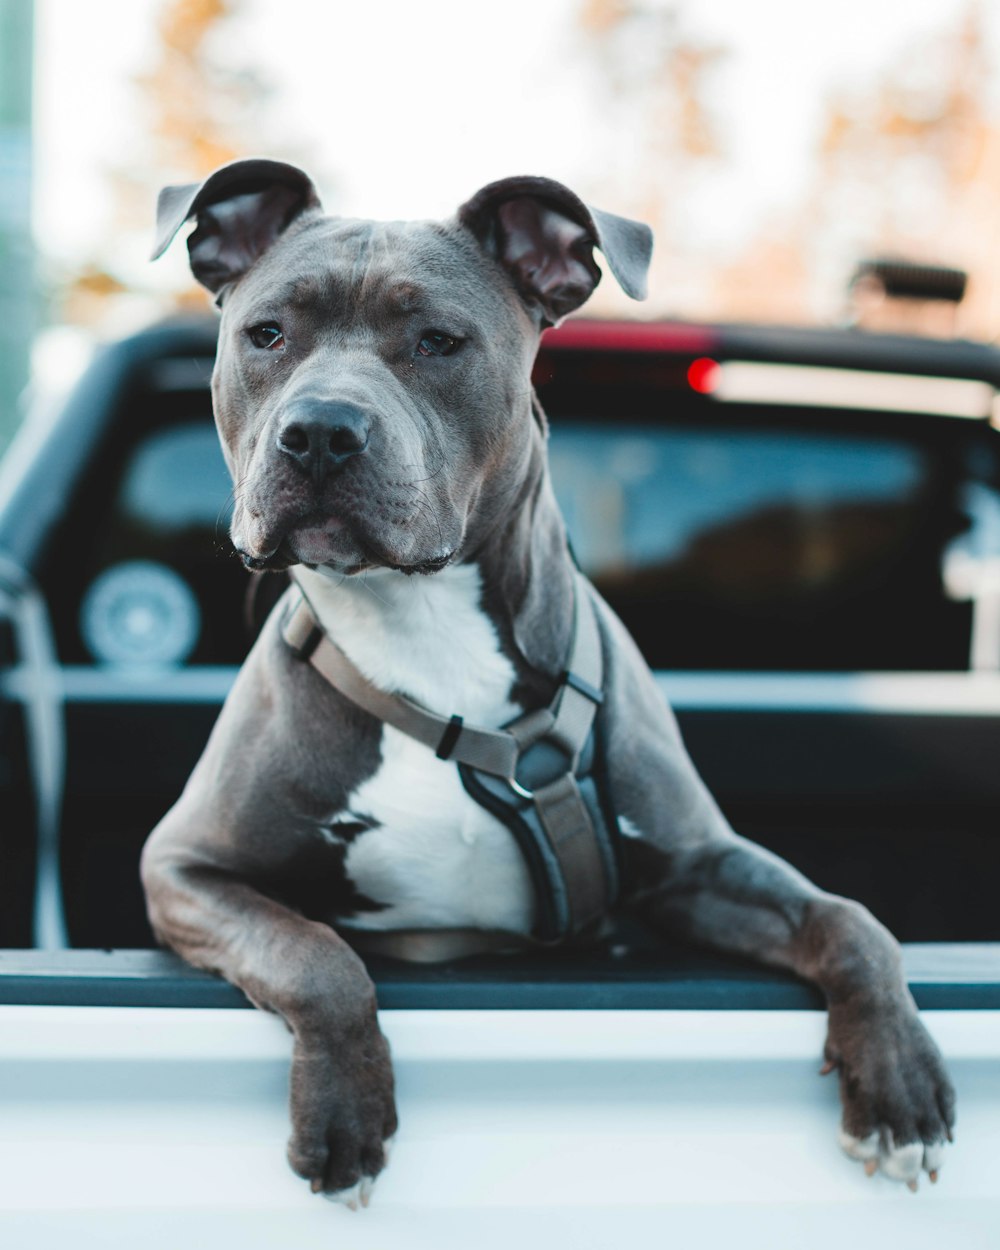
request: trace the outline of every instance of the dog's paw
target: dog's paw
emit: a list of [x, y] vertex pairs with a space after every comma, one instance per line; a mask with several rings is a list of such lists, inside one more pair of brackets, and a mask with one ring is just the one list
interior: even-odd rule
[[321, 1047], [296, 1042], [291, 1075], [292, 1135], [287, 1149], [291, 1169], [310, 1183], [311, 1190], [355, 1210], [368, 1205], [376, 1179], [387, 1162], [388, 1142], [397, 1128], [391, 1064], [386, 1040], [375, 1025], [363, 1038], [334, 1037]]
[[840, 1143], [847, 1156], [862, 1163], [869, 1177], [877, 1172], [916, 1191], [922, 1171], [935, 1182], [943, 1162], [945, 1144], [953, 1139], [955, 1096], [940, 1055], [914, 1009], [904, 1005], [881, 1010], [851, 1004], [831, 1009], [824, 1072], [838, 1070], [843, 1114]]

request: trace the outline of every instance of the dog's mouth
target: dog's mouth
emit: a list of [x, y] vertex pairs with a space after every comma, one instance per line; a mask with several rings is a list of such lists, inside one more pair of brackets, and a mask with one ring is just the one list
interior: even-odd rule
[[399, 564], [387, 563], [382, 566], [409, 575], [418, 574], [423, 575], [431, 575], [440, 571], [449, 565], [453, 560], [456, 553], [451, 550], [411, 564]]
[[247, 569], [257, 572], [278, 572], [298, 564], [328, 569], [343, 577], [378, 569], [390, 569], [408, 575], [433, 575], [454, 562], [465, 541], [465, 526], [462, 514], [452, 506], [415, 508], [410, 499], [398, 499], [390, 494], [373, 492], [359, 504], [352, 497], [319, 504], [312, 500], [296, 507], [282, 499], [254, 505], [246, 503], [234, 516], [231, 532], [234, 548]]
[[296, 562], [293, 558], [288, 558], [282, 551], [280, 547], [273, 552], [265, 555], [256, 556], [245, 550], [237, 547], [236, 553], [247, 570], [257, 572], [278, 572], [288, 568], [292, 564]]
[[309, 543], [300, 548], [293, 535], [282, 539], [272, 551], [256, 555], [244, 549], [236, 548], [237, 555], [248, 570], [258, 572], [281, 572], [299, 563], [311, 568], [322, 567], [342, 576], [351, 576], [375, 569], [386, 568], [408, 575], [432, 575], [446, 568], [455, 558], [458, 549], [452, 547], [438, 550], [424, 557], [413, 560], [401, 560], [394, 553], [378, 549], [369, 543], [355, 542], [356, 549], [342, 554], [332, 552], [328, 555], [315, 549], [316, 544]]

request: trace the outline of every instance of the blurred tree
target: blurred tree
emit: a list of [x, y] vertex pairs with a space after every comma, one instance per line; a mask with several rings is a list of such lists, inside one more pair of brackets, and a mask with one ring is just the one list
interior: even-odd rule
[[801, 201], [780, 224], [753, 240], [736, 262], [721, 271], [715, 284], [715, 302], [730, 315], [796, 320], [835, 316], [843, 310], [847, 280], [858, 258], [878, 253], [956, 265], [969, 271], [972, 279], [961, 311], [960, 330], [971, 336], [993, 338], [1000, 332], [1000, 231], [996, 206], [1000, 180], [1000, 122], [991, 96], [993, 77], [980, 4], [966, 7], [955, 27], [910, 46], [864, 89], [839, 92], [829, 101], [817, 144], [813, 174]]
[[168, 0], [158, 24], [159, 60], [152, 72], [138, 80], [148, 100], [159, 173], [189, 179], [203, 176], [240, 154], [236, 119], [262, 90], [261, 80], [253, 71], [236, 72], [221, 67], [213, 57], [213, 41], [221, 24], [230, 20], [239, 7], [239, 0]]
[[848, 265], [862, 253], [889, 253], [956, 264], [970, 271], [972, 278], [963, 309], [963, 330], [992, 338], [1000, 330], [995, 283], [1000, 271], [1000, 235], [997, 228], [997, 194], [1000, 189], [1000, 124], [991, 92], [993, 76], [980, 4], [971, 3], [954, 28], [907, 51], [870, 90], [857, 96], [842, 95], [831, 102], [819, 149], [818, 171], [810, 208], [836, 251]]
[[[256, 151], [256, 128], [248, 125], [268, 96], [268, 87], [259, 71], [233, 57], [233, 49], [239, 47], [239, 24], [246, 0], [163, 0], [157, 24], [155, 59], [150, 69], [134, 79], [143, 141], [129, 148], [127, 161], [119, 160], [107, 171], [112, 201], [111, 243], [106, 254], [92, 255], [64, 285], [61, 317], [77, 325], [107, 324], [119, 328], [113, 312], [129, 294], [114, 273], [114, 249], [123, 235], [140, 236], [145, 247], [152, 236], [152, 213], [157, 191], [164, 183], [195, 181], [223, 163]], [[193, 284], [171, 298], [175, 306], [205, 308], [203, 292]]]
[[683, 251], [690, 202], [703, 178], [716, 167], [725, 154], [720, 125], [710, 106], [712, 77], [728, 52], [722, 46], [698, 40], [685, 32], [677, 9], [645, 0], [581, 0], [575, 17], [596, 86], [598, 124], [593, 135], [600, 152], [593, 192], [654, 226], [657, 237], [650, 288], [670, 292], [672, 299], [685, 304], [701, 281], [684, 262]]

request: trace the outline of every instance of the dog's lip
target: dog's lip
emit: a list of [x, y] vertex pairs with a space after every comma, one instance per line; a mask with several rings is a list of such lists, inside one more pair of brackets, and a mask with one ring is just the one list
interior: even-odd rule
[[255, 550], [234, 541], [237, 553], [246, 567], [253, 571], [282, 571], [296, 564], [314, 566], [321, 562], [328, 549], [332, 560], [339, 559], [333, 549], [339, 539], [346, 539], [340, 563], [354, 567], [364, 555], [347, 522], [339, 516], [312, 511], [296, 518], [268, 526]]
[[387, 557], [366, 552], [368, 558], [361, 562], [349, 564], [326, 561], [321, 567], [340, 576], [350, 576], [376, 569], [387, 569], [407, 575], [433, 575], [448, 566], [453, 561], [455, 554], [454, 550], [422, 560], [406, 563], [393, 561]]
[[407, 574], [414, 574], [431, 575], [442, 570], [452, 562], [455, 554], [453, 550], [410, 564], [389, 564], [385, 566]]
[[341, 537], [347, 540], [348, 551], [331, 551], [328, 560], [302, 559], [300, 553], [298, 563], [320, 565], [340, 575], [351, 575], [381, 568], [389, 569], [409, 575], [416, 574], [428, 575], [440, 571], [454, 559], [458, 547], [437, 547], [429, 553], [410, 559], [401, 552], [367, 532], [366, 527], [360, 526], [345, 518], [323, 514], [310, 514], [291, 529], [283, 545], [295, 552], [298, 546], [295, 540], [298, 531], [315, 528], [331, 541]]
[[454, 549], [437, 553], [422, 560], [407, 562], [398, 562], [384, 555], [365, 550], [361, 552], [363, 558], [344, 561], [330, 560], [318, 565], [310, 561], [304, 561], [296, 554], [287, 540], [283, 540], [276, 549], [263, 555], [256, 556], [237, 548], [237, 553], [248, 570], [258, 572], [278, 572], [300, 563], [310, 568], [322, 567], [342, 576], [351, 576], [379, 568], [385, 568], [408, 575], [433, 575], [448, 566], [455, 557]]
[[438, 545], [424, 554], [402, 551], [357, 528], [348, 518], [325, 512], [311, 511], [280, 528], [274, 527], [256, 552], [236, 543], [237, 552], [245, 567], [252, 571], [282, 571], [296, 564], [326, 568], [340, 576], [356, 574], [379, 568], [389, 569], [409, 575], [431, 575], [442, 570], [455, 560], [460, 544]]
[[236, 552], [246, 568], [251, 571], [282, 571], [298, 561], [283, 540], [274, 550], [261, 555], [254, 555], [243, 549], [237, 547]]

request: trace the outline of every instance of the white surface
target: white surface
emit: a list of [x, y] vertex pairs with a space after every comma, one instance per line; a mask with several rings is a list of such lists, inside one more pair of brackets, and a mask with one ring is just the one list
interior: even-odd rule
[[924, 1182], [917, 1197], [879, 1177], [870, 1180], [838, 1151], [836, 1080], [817, 1076], [824, 1024], [818, 1012], [384, 1012], [398, 1075], [401, 1126], [391, 1162], [367, 1211], [352, 1213], [311, 1196], [284, 1164], [288, 1035], [275, 1019], [245, 1011], [0, 1007], [0, 1246], [7, 1250], [46, 1250], [50, 1247], [193, 1250], [202, 1246], [439, 1250], [516, 1246], [522, 1250], [572, 1243], [574, 1250], [666, 1244], [752, 1248], [958, 1247], [962, 1250], [1000, 1247], [1000, 1013], [928, 1012], [924, 1017], [948, 1057], [959, 1092], [959, 1128], [937, 1187]]

